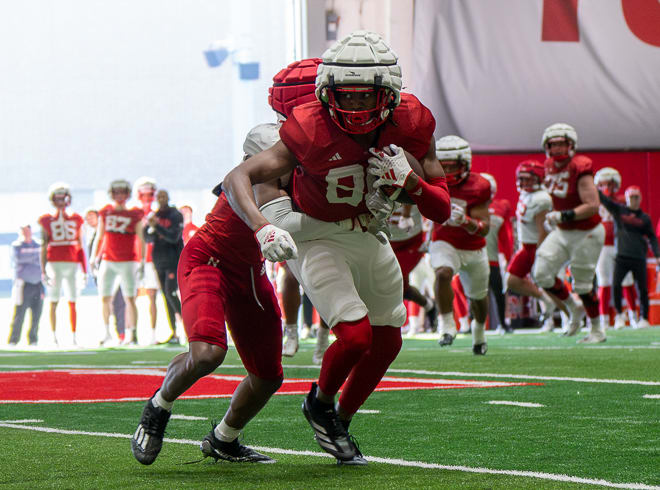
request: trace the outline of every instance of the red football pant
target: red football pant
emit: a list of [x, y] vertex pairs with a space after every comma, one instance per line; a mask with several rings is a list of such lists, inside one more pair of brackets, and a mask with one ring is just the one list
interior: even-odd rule
[[391, 245], [401, 269], [404, 283], [404, 293], [409, 286], [409, 275], [425, 254], [419, 250], [424, 241], [424, 233], [420, 233], [413, 237], [403, 241], [397, 242], [390, 242]]
[[229, 327], [238, 353], [247, 371], [263, 379], [278, 379], [282, 377], [281, 353], [282, 343], [281, 314], [273, 288], [267, 277], [263, 264], [248, 264], [234, 258], [215, 257], [211, 248], [199, 236], [193, 236], [184, 248], [179, 261], [178, 278], [182, 302], [182, 318], [189, 341], [199, 341], [219, 346], [227, 350], [227, 338], [225, 320]]

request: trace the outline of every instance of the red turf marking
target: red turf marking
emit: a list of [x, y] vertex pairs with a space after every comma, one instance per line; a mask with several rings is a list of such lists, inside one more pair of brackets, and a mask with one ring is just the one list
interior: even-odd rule
[[[78, 370], [51, 370], [0, 372], [0, 403], [81, 403], [120, 402], [144, 400], [160, 386], [165, 371], [157, 369], [118, 370], [100, 369], [82, 369]], [[500, 387], [538, 385], [543, 383], [461, 380], [385, 377], [375, 391]], [[214, 374], [201, 379], [182, 396], [183, 399], [230, 397], [243, 377], [238, 375], [222, 375]], [[308, 392], [311, 379], [286, 379], [283, 386], [276, 394], [281, 395], [304, 394]]]

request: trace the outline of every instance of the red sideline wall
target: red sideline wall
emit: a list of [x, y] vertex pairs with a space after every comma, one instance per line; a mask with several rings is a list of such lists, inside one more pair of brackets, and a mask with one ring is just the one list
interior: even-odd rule
[[[578, 152], [592, 159], [595, 171], [606, 166], [614, 167], [619, 171], [622, 177], [622, 186], [621, 193], [628, 185], [638, 185], [643, 192], [642, 209], [650, 215], [655, 229], [660, 218], [660, 151], [641, 152]], [[498, 198], [510, 200], [514, 210], [518, 197], [515, 180], [515, 169], [520, 162], [527, 159], [535, 159], [541, 162], [545, 161], [545, 155], [541, 153], [518, 153], [514, 154], [473, 154], [472, 171], [487, 172], [495, 176], [498, 183]]]

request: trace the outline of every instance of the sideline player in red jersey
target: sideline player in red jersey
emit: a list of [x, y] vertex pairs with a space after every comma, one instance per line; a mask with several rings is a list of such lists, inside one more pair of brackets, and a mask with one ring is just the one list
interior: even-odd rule
[[61, 293], [63, 283], [66, 283], [70, 322], [74, 345], [78, 343], [76, 331], [77, 323], [76, 301], [78, 284], [76, 280], [78, 262], [82, 268], [83, 274], [87, 274], [87, 266], [81, 232], [83, 221], [82, 217], [76, 213], [68, 214], [65, 209], [71, 204], [71, 194], [69, 186], [61, 181], [50, 186], [48, 194], [49, 199], [56, 210], [55, 215], [47, 214], [40, 217], [38, 221], [42, 228], [41, 265], [43, 278], [47, 288], [47, 295], [50, 301], [50, 322], [54, 344], [57, 344], [56, 329], [56, 309]]
[[[565, 123], [557, 123], [547, 127], [543, 134], [542, 143], [548, 157], [545, 163], [545, 185], [552, 198], [554, 210], [546, 214], [546, 224], [554, 228], [537, 250], [533, 273], [536, 283], [561, 300], [569, 312], [569, 325], [565, 335], [572, 336], [578, 332], [586, 309], [591, 325], [590, 334], [578, 342], [585, 343], [605, 342], [606, 334], [600, 327], [599, 318], [598, 299], [592, 287], [598, 258], [604, 243], [605, 232], [598, 211], [600, 201], [594, 181], [591, 159], [581, 155], [576, 156], [577, 134], [574, 128]], [[573, 282], [573, 289], [582, 299], [583, 306], [575, 301], [557, 275], [561, 267], [569, 261]]]
[[124, 344], [136, 343], [137, 310], [136, 306], [137, 282], [144, 274], [145, 243], [143, 239], [142, 210], [135, 207], [128, 209], [126, 205], [131, 193], [131, 185], [128, 181], [122, 179], [111, 182], [108, 194], [115, 203], [104, 206], [99, 212], [99, 224], [90, 261], [98, 267], [98, 279], [99, 293], [102, 298], [102, 313], [105, 329], [104, 345], [113, 341], [110, 333], [109, 320], [111, 309], [111, 300], [116, 288], [118, 279], [128, 308]]
[[[404, 189], [425, 217], [442, 222], [449, 216], [449, 202], [443, 172], [435, 156], [432, 133], [435, 125], [432, 115], [413, 95], [401, 93], [401, 75], [396, 56], [376, 33], [356, 31], [325, 51], [316, 79], [318, 101], [298, 106], [280, 129], [280, 141], [271, 148], [251, 158], [230, 172], [224, 182], [228, 200], [236, 212], [254, 231], [263, 251], [279, 246], [276, 257], [287, 262], [321, 316], [333, 330], [337, 339], [324, 354], [318, 385], [314, 383], [303, 403], [303, 410], [321, 447], [342, 461], [352, 461], [359, 452], [348, 435], [347, 428], [353, 415], [375, 388], [401, 348], [401, 327], [405, 319], [401, 273], [391, 247], [370, 233], [341, 232], [324, 239], [292, 242], [290, 235], [277, 226], [279, 216], [291, 209], [291, 201], [268, 205], [267, 218], [258, 210], [251, 185], [273, 179], [294, 170], [292, 199], [303, 213], [326, 222], [353, 220], [357, 228], [386, 227], [385, 219], [370, 219], [389, 201], [385, 217], [391, 212], [391, 201], [385, 197], [386, 192], [397, 193]], [[404, 149], [420, 162], [426, 181], [413, 171]], [[334, 399], [343, 383], [343, 390], [336, 409]], [[376, 179], [371, 186], [367, 180], [367, 169]], [[373, 200], [381, 198], [383, 204], [373, 205]]]
[[184, 246], [189, 241], [199, 228], [193, 222], [193, 211], [192, 206], [188, 204], [185, 204], [178, 207], [179, 210], [183, 216], [184, 229], [183, 230], [182, 237], [184, 242]]
[[536, 286], [527, 276], [531, 272], [535, 259], [537, 247], [541, 244], [547, 235], [544, 224], [546, 214], [552, 210], [552, 199], [542, 186], [545, 174], [545, 170], [543, 164], [535, 160], [525, 160], [518, 165], [515, 172], [516, 176], [516, 185], [519, 195], [516, 211], [517, 227], [517, 234], [520, 247], [508, 264], [506, 276], [506, 287], [513, 292], [525, 296], [533, 297], [542, 303], [544, 323], [542, 327], [543, 331], [552, 331], [554, 324], [551, 314], [556, 308], [554, 302], [544, 290]]
[[486, 237], [486, 248], [490, 267], [489, 282], [489, 293], [495, 300], [498, 317], [496, 322], [492, 317], [490, 321], [490, 329], [497, 329], [502, 332], [513, 333], [513, 328], [506, 323], [505, 314], [505, 298], [503, 289], [502, 273], [499, 258], [501, 252], [507, 264], [513, 253], [513, 233], [511, 219], [513, 215], [510, 202], [505, 199], [495, 199], [497, 192], [497, 182], [491, 174], [483, 172], [480, 175], [488, 180], [491, 188], [491, 201], [488, 209], [490, 217], [490, 224], [489, 231]]
[[[609, 329], [610, 321], [609, 315], [612, 289], [612, 283], [616, 252], [615, 239], [614, 219], [605, 206], [602, 203], [599, 207], [599, 212], [605, 231], [605, 241], [597, 263], [596, 273], [598, 288], [599, 309], [601, 326], [603, 330]], [[616, 201], [622, 202], [622, 198], [615, 196], [621, 187], [622, 182], [620, 173], [612, 167], [604, 167], [597, 171], [594, 177], [594, 182], [597, 188], [606, 196]], [[632, 273], [628, 271], [622, 283], [623, 291], [629, 306], [629, 317], [631, 326], [635, 325], [635, 314], [636, 292]], [[615, 318], [615, 329], [626, 327], [625, 315], [617, 314]]]
[[[282, 327], [281, 314], [273, 288], [265, 272], [265, 263], [253, 232], [232, 210], [222, 189], [217, 186], [219, 198], [203, 225], [185, 246], [179, 261], [178, 276], [182, 300], [182, 313], [189, 342], [189, 351], [176, 356], [169, 366], [163, 384], [146, 404], [139, 424], [131, 442], [133, 455], [141, 464], [152, 464], [159, 453], [174, 401], [200, 378], [214, 371], [224, 360], [227, 349], [226, 323], [230, 328], [235, 345], [248, 374], [235, 390], [230, 406], [224, 417], [203, 440], [201, 448], [204, 455], [233, 462], [272, 462], [271, 458], [238, 443], [238, 434], [262, 408], [282, 383], [283, 373], [281, 362], [282, 342]], [[294, 237], [302, 239], [316, 239], [342, 231], [336, 223], [324, 223], [298, 213], [288, 213], [287, 218], [292, 225], [289, 229]], [[250, 130], [243, 147], [247, 158], [270, 147], [279, 140], [279, 124], [262, 124]], [[281, 192], [276, 181], [254, 187], [260, 204], [274, 199], [279, 201]], [[271, 241], [263, 250], [263, 256], [270, 260], [277, 260], [282, 252], [280, 241]], [[315, 60], [304, 60], [288, 66], [293, 70], [298, 65], [303, 73]], [[296, 106], [296, 96], [294, 92], [287, 103]]]
[[[143, 261], [145, 265], [143, 277], [139, 281], [138, 288], [143, 288], [146, 293], [149, 300], [149, 309], [151, 332], [150, 344], [153, 345], [157, 344], [156, 332], [157, 318], [157, 308], [156, 299], [160, 284], [153, 260], [153, 243], [146, 242], [145, 248], [146, 254]], [[147, 226], [147, 219], [155, 213], [154, 204], [157, 187], [155, 179], [143, 175], [134, 182], [133, 187], [136, 191], [138, 200], [144, 216], [142, 222], [143, 228]], [[175, 333], [167, 341], [176, 344], [180, 343]], [[176, 332], [176, 321], [173, 325], [171, 320], [169, 321], [172, 332]]]
[[444, 170], [449, 188], [452, 209], [450, 219], [446, 222], [436, 222], [432, 232], [432, 241], [429, 248], [432, 266], [436, 274], [435, 294], [439, 307], [442, 325], [439, 342], [440, 346], [451, 345], [456, 335], [456, 328], [452, 309], [453, 293], [451, 282], [455, 273], [459, 274], [466, 295], [470, 300], [473, 319], [471, 327], [473, 343], [473, 354], [478, 355], [485, 355], [487, 350], [485, 327], [488, 311], [489, 266], [485, 238], [489, 231], [490, 219], [488, 208], [491, 197], [491, 187], [489, 181], [477, 173], [471, 172], [471, 150], [467, 141], [457, 136], [450, 135], [441, 138], [435, 143], [436, 154]]

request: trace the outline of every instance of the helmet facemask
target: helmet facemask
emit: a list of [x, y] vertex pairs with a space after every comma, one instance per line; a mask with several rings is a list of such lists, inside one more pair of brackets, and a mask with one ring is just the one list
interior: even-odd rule
[[[380, 86], [360, 85], [336, 85], [326, 89], [329, 111], [332, 119], [342, 130], [352, 134], [365, 134], [372, 131], [385, 122], [394, 107], [394, 96], [388, 88]], [[373, 94], [373, 99], [364, 103], [368, 108], [359, 110], [351, 110], [341, 107], [339, 100], [342, 96], [349, 97], [353, 96], [360, 101], [368, 94]]]
[[71, 201], [71, 195], [65, 191], [60, 192], [56, 192], [51, 195], [51, 201], [56, 209], [64, 209], [70, 205]]
[[[446, 181], [448, 186], [455, 186], [466, 180], [470, 173], [470, 163], [459, 156], [456, 160], [444, 160], [440, 161], [443, 167], [445, 174]], [[450, 164], [452, 168], [448, 170]]]
[[530, 172], [520, 171], [517, 176], [517, 188], [518, 192], [526, 191], [527, 192], [535, 192], [541, 188], [541, 184], [540, 180], [538, 176]]

